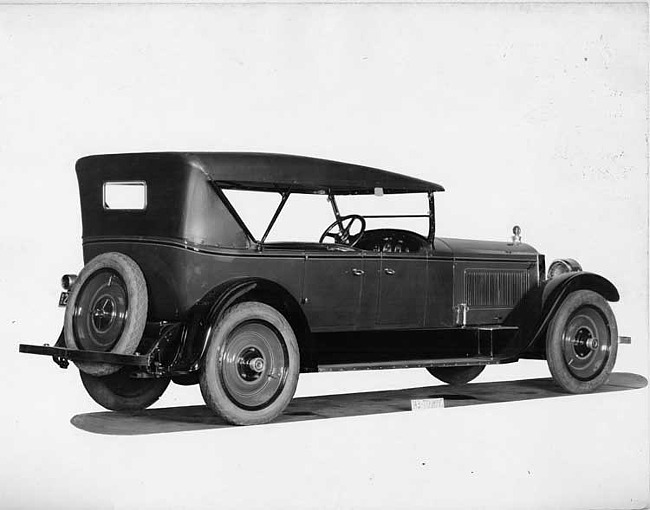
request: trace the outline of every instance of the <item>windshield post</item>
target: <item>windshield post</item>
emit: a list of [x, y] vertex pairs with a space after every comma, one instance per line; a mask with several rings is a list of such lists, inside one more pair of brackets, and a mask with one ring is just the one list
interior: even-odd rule
[[285, 191], [281, 193], [282, 198], [270, 222], [259, 243], [259, 249], [261, 250], [266, 239], [275, 223], [287, 200], [290, 195], [290, 191]]
[[337, 205], [335, 199], [334, 195], [330, 193], [329, 195], [328, 193], [328, 200], [332, 205], [333, 210], [335, 217], [337, 223], [341, 232], [343, 231], [343, 225], [342, 225], [340, 213]]
[[434, 192], [430, 191], [428, 192], [429, 212], [429, 225], [428, 240], [433, 249], [434, 244], [435, 234], [435, 211], [434, 196]]

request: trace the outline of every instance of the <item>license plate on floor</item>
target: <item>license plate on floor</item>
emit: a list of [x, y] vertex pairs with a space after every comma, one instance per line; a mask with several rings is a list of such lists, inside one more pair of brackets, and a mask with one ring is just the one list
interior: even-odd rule
[[411, 399], [411, 407], [412, 411], [418, 411], [432, 409], [444, 408], [444, 398], [430, 398], [426, 399]]
[[64, 307], [67, 305], [69, 294], [68, 292], [61, 292], [59, 300], [59, 307]]

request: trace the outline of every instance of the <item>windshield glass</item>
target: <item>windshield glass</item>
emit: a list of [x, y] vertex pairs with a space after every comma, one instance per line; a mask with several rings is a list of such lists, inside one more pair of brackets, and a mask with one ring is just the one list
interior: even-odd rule
[[[428, 199], [426, 193], [413, 193], [409, 194], [397, 194], [378, 196], [371, 195], [349, 196], [337, 196], [336, 199], [341, 215], [358, 214], [366, 218], [367, 230], [385, 228], [401, 229], [411, 231], [426, 237], [428, 233], [429, 222], [428, 217]], [[427, 217], [376, 218], [368, 217], [378, 215], [382, 216], [399, 215], [422, 215]]]

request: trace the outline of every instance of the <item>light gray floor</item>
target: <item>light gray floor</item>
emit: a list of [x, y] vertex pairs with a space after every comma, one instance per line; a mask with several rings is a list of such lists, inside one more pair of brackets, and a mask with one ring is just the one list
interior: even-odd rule
[[[550, 378], [499, 382], [477, 383], [457, 387], [439, 386], [297, 398], [292, 401], [285, 413], [274, 421], [278, 423], [403, 412], [411, 410], [411, 399], [444, 398], [444, 407], [468, 406], [495, 403], [517, 402], [523, 400], [558, 398], [568, 395], [559, 389]], [[80, 429], [94, 433], [120, 435], [135, 435], [178, 432], [192, 430], [217, 429], [230, 427], [205, 406], [181, 406], [151, 409], [136, 413], [99, 412], [80, 414], [73, 417], [70, 422]], [[606, 385], [602, 386], [596, 393], [634, 390], [646, 387], [648, 381], [642, 376], [630, 373], [613, 373]]]

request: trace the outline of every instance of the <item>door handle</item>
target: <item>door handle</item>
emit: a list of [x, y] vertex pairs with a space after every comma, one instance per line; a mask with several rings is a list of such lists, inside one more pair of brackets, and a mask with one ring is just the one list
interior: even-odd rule
[[351, 271], [354, 276], [362, 276], [364, 273], [365, 272], [361, 269], [353, 268]]
[[385, 268], [384, 270], [385, 274], [390, 275], [395, 275], [396, 273], [396, 271], [394, 269], [390, 268]]

